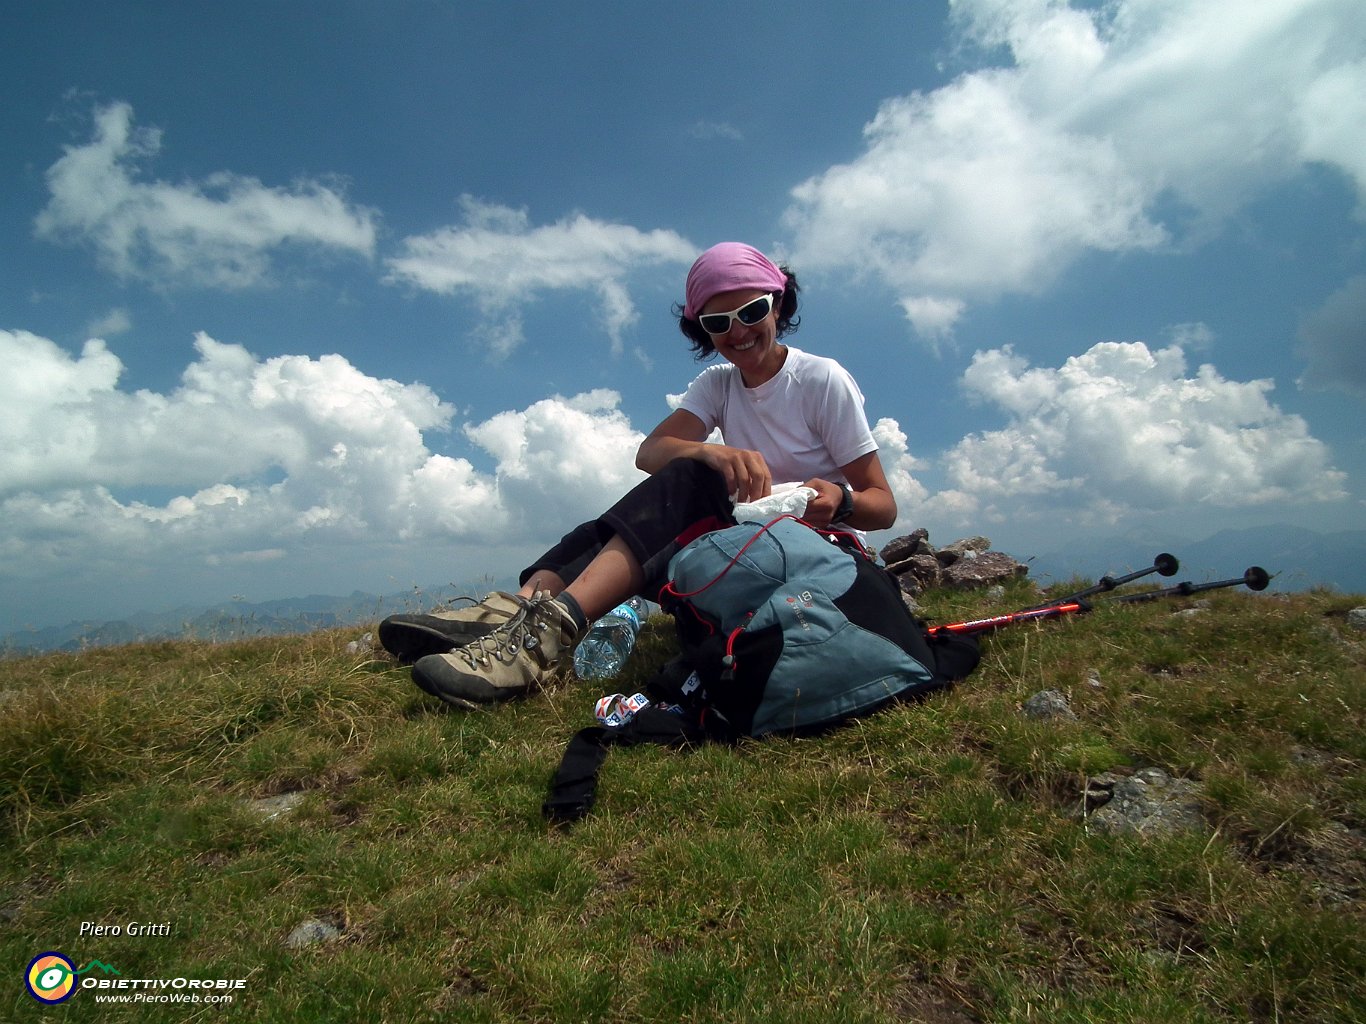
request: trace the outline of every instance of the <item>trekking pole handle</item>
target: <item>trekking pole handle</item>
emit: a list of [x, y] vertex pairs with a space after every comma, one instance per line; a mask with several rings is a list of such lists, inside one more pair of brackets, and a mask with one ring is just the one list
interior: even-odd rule
[[1181, 588], [1184, 595], [1223, 587], [1243, 585], [1254, 591], [1261, 591], [1266, 589], [1269, 584], [1271, 577], [1264, 569], [1258, 566], [1250, 566], [1241, 578], [1232, 580], [1200, 584], [1183, 584]]
[[1250, 566], [1240, 578], [1197, 584], [1187, 581], [1166, 589], [1138, 594], [1125, 595], [1115, 599], [1116, 601], [1135, 603], [1170, 596], [1186, 596], [1200, 592], [1216, 589], [1244, 585], [1253, 591], [1261, 591], [1266, 589], [1272, 578], [1261, 566]]

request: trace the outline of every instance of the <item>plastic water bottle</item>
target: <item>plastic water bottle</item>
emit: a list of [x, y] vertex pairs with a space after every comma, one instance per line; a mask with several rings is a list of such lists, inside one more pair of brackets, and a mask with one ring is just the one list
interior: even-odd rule
[[645, 609], [645, 603], [638, 597], [632, 597], [595, 621], [574, 652], [575, 673], [582, 679], [598, 679], [614, 676], [621, 668], [633, 648]]

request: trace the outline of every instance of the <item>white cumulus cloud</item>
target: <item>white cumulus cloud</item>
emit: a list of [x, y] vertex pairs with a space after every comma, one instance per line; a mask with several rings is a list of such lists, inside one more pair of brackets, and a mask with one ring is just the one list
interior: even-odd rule
[[940, 89], [887, 99], [864, 129], [864, 149], [857, 157], [796, 185], [787, 215], [795, 257], [803, 267], [842, 267], [873, 274], [894, 291], [917, 332], [932, 341], [944, 336], [969, 302], [1043, 289], [1084, 253], [1152, 250], [1175, 244], [1196, 244], [1247, 201], [1316, 161], [1338, 168], [1366, 197], [1366, 161], [1360, 135], [1366, 113], [1366, 25], [1358, 0], [1128, 0], [1082, 7], [1059, 0], [953, 0], [952, 9], [968, 49], [1009, 54], [1009, 61], [964, 73]]
[[147, 178], [142, 169], [161, 152], [161, 131], [135, 125], [133, 107], [120, 101], [95, 110], [93, 137], [85, 144], [70, 146], [46, 173], [50, 199], [35, 221], [36, 234], [48, 240], [92, 247], [101, 265], [120, 277], [145, 279], [162, 286], [172, 282], [233, 289], [259, 284], [268, 277], [274, 255], [287, 246], [371, 256], [377, 240], [376, 214], [350, 204], [336, 187], [305, 179], [285, 188], [268, 186], [256, 179], [223, 171], [196, 182], [171, 183]]
[[[130, 571], [185, 575], [185, 567], [283, 563], [323, 548], [337, 558], [389, 544], [543, 549], [578, 522], [596, 515], [644, 476], [632, 464], [641, 435], [619, 409], [620, 395], [608, 390], [544, 399], [450, 432], [454, 410], [425, 386], [371, 377], [338, 355], [259, 358], [243, 347], [199, 334], [178, 387], [165, 393], [120, 388], [122, 363], [103, 341], [91, 340], [77, 356], [32, 332], [0, 331], [0, 360], [13, 369], [0, 384], [0, 504], [0, 579], [14, 582], [78, 569], [93, 579]], [[433, 437], [466, 442], [464, 453], [439, 453], [428, 442]]]
[[885, 417], [879, 419], [872, 427], [872, 433], [878, 445], [878, 456], [898, 506], [899, 522], [905, 522], [904, 510], [921, 506], [928, 497], [928, 490], [914, 475], [914, 470], [924, 467], [925, 463], [917, 458], [909, 451], [908, 438], [896, 420]]
[[538, 532], [554, 524], [555, 538], [579, 522], [597, 516], [646, 475], [634, 467], [635, 453], [644, 437], [619, 409], [620, 395], [613, 390], [599, 389], [570, 398], [555, 397], [536, 402], [524, 410], [501, 413], [482, 423], [465, 427], [465, 433], [472, 441], [496, 459], [499, 492], [507, 515], [519, 531]]
[[481, 336], [495, 359], [505, 357], [523, 341], [520, 321], [514, 312], [517, 301], [541, 292], [580, 291], [595, 294], [601, 322], [615, 355], [623, 351], [625, 331], [639, 318], [624, 282], [634, 270], [664, 264], [689, 265], [698, 250], [672, 230], [645, 231], [576, 214], [551, 224], [533, 226], [526, 211], [481, 201], [467, 195], [462, 198], [463, 223], [402, 240], [401, 253], [386, 260], [389, 282], [406, 284], [443, 295], [461, 294], [476, 303], [486, 319]]
[[1131, 514], [1181, 510], [1183, 515], [1263, 506], [1335, 501], [1343, 497], [1344, 474], [1333, 467], [1328, 447], [1313, 437], [1301, 417], [1283, 412], [1269, 400], [1270, 380], [1231, 381], [1207, 363], [1189, 375], [1182, 350], [1174, 345], [1154, 351], [1142, 343], [1101, 343], [1055, 368], [1032, 367], [1009, 348], [976, 353], [963, 378], [969, 396], [1000, 411], [1007, 421], [1001, 428], [967, 435], [940, 460], [951, 486], [927, 500], [932, 511], [948, 507], [998, 520], [1008, 517], [1110, 525]]

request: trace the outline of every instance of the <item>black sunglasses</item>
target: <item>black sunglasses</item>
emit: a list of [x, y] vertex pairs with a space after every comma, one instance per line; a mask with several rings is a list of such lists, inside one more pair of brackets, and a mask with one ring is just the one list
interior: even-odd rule
[[768, 315], [773, 306], [774, 298], [772, 294], [765, 294], [730, 312], [702, 314], [697, 319], [704, 331], [713, 336], [725, 335], [730, 331], [733, 319], [746, 326], [751, 326], [758, 323]]

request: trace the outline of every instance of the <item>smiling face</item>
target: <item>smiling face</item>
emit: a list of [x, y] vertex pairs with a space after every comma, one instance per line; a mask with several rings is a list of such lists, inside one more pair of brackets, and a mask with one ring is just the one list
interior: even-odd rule
[[[782, 367], [787, 351], [786, 347], [778, 343], [776, 333], [777, 310], [776, 306], [754, 325], [746, 325], [732, 317], [729, 331], [721, 335], [712, 335], [711, 340], [717, 352], [739, 370], [747, 387], [756, 387], [775, 376]], [[700, 310], [699, 315], [733, 311], [766, 294], [765, 290], [752, 288], [722, 292], [713, 296]]]

